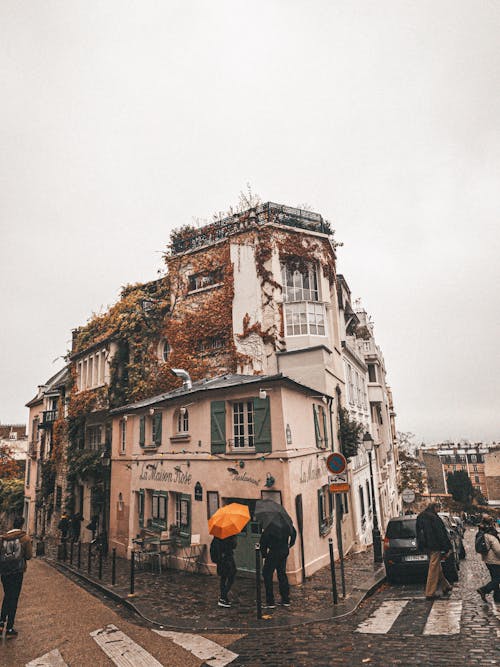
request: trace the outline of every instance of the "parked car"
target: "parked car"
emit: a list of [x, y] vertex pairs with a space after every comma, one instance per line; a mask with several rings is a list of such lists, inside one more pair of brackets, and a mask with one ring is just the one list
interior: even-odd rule
[[[421, 579], [425, 578], [428, 568], [428, 554], [418, 549], [416, 534], [416, 515], [407, 515], [391, 518], [387, 525], [384, 541], [384, 551], [383, 558], [388, 582], [394, 582], [402, 578]], [[450, 533], [450, 526], [445, 524], [453, 546], [452, 552], [447, 559], [442, 558], [442, 565], [444, 573], [447, 579], [452, 582], [458, 581], [459, 561], [459, 556], [456, 544]]]
[[447, 528], [450, 535], [450, 538], [455, 547], [456, 551], [461, 559], [465, 558], [465, 549], [464, 545], [460, 527], [453, 517], [449, 513], [445, 512], [440, 512], [439, 515], [444, 522]]

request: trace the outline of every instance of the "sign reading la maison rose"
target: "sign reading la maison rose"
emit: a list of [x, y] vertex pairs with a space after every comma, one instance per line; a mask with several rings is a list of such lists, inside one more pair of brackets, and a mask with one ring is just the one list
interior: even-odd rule
[[303, 484], [307, 483], [311, 481], [320, 479], [323, 476], [324, 472], [321, 468], [316, 462], [313, 468], [313, 461], [309, 460], [307, 468], [304, 467], [304, 462], [301, 461], [300, 474], [299, 483]]
[[147, 469], [146, 464], [143, 464], [139, 478], [141, 481], [149, 481], [166, 482], [187, 485], [191, 484], [192, 476], [189, 472], [180, 470], [158, 470], [154, 468]]

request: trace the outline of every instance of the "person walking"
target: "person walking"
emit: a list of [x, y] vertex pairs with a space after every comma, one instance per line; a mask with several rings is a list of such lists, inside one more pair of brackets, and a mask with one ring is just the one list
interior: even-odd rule
[[479, 529], [484, 535], [484, 540], [487, 550], [481, 554], [482, 559], [488, 569], [491, 579], [488, 583], [476, 589], [484, 602], [486, 602], [486, 595], [493, 591], [495, 601], [500, 603], [500, 540], [492, 517], [488, 515], [483, 515]]
[[283, 525], [282, 529], [278, 530], [271, 523], [263, 532], [261, 536], [260, 543], [261, 554], [265, 561], [262, 572], [265, 586], [266, 596], [266, 604], [262, 607], [270, 609], [275, 608], [273, 581], [274, 570], [276, 571], [278, 579], [278, 585], [281, 598], [281, 605], [286, 606], [290, 606], [289, 584], [286, 572], [286, 563], [290, 548], [295, 544], [297, 533], [293, 525]]
[[13, 528], [0, 536], [0, 572], [4, 595], [0, 615], [0, 634], [2, 634], [6, 625], [6, 638], [15, 638], [19, 633], [13, 628], [20, 594], [28, 560], [32, 558], [32, 542], [23, 529], [24, 517], [16, 517], [13, 522]]
[[237, 545], [237, 539], [236, 534], [223, 539], [214, 536], [210, 551], [212, 560], [217, 564], [217, 573], [220, 578], [220, 596], [218, 602], [218, 606], [228, 608], [232, 607], [229, 598], [229, 592], [234, 582], [237, 570], [234, 555], [234, 550]]
[[[416, 524], [418, 548], [428, 554], [429, 564], [425, 592], [426, 599], [431, 600], [449, 596], [453, 586], [447, 580], [443, 572], [441, 562], [442, 555], [444, 551], [444, 559], [449, 556], [453, 548], [445, 526], [438, 514], [441, 506], [438, 502], [431, 502], [426, 509], [418, 515]], [[438, 594], [438, 589], [441, 589], [441, 595]]]

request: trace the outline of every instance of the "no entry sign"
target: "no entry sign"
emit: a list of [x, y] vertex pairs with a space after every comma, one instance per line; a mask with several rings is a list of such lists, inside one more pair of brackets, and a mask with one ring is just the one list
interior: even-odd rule
[[341, 454], [336, 452], [329, 455], [326, 460], [326, 465], [329, 471], [334, 474], [338, 474], [343, 472], [346, 468], [347, 464], [346, 458]]

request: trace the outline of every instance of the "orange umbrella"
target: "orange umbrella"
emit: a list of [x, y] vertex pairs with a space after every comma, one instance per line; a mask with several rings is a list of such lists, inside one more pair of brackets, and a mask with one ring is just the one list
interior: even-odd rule
[[223, 539], [239, 533], [250, 520], [250, 514], [247, 506], [237, 503], [231, 503], [218, 509], [208, 521], [209, 533], [221, 539]]

